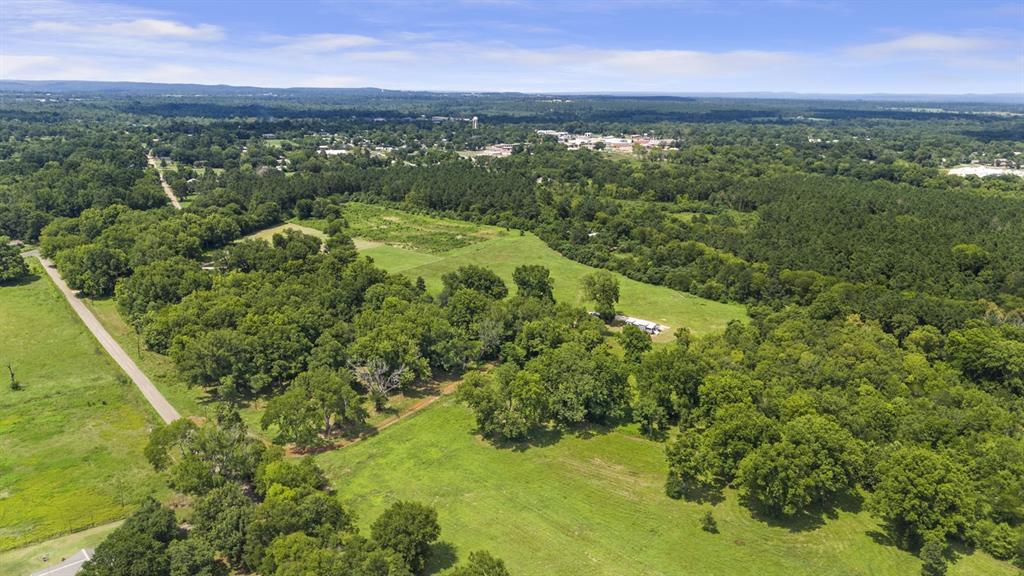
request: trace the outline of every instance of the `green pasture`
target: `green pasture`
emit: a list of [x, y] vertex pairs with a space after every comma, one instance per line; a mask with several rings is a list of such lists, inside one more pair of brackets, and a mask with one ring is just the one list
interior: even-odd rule
[[264, 229], [243, 238], [246, 239], [261, 239], [270, 242], [274, 235], [281, 233], [289, 229], [298, 231], [304, 234], [311, 235], [323, 240], [327, 240], [327, 235], [318, 229], [293, 223], [286, 223], [273, 227]]
[[[105, 353], [34, 261], [35, 277], [18, 285], [0, 287], [0, 366], [4, 369], [0, 394], [0, 550], [6, 550], [125, 517], [143, 495], [167, 492], [142, 454], [149, 430], [158, 420], [136, 388]], [[14, 392], [9, 385], [8, 363], [13, 369], [22, 389]]]
[[[345, 216], [362, 254], [369, 256], [382, 268], [414, 278], [422, 276], [433, 293], [440, 291], [444, 274], [467, 264], [483, 265], [501, 276], [513, 291], [512, 273], [516, 267], [526, 264], [540, 264], [550, 269], [554, 282], [556, 299], [582, 306], [587, 304], [579, 288], [580, 279], [595, 269], [562, 256], [533, 234], [453, 220], [434, 218], [376, 206], [351, 203], [345, 206]], [[671, 328], [655, 340], [669, 340], [674, 329], [685, 326], [698, 334], [721, 331], [729, 321], [747, 319], [743, 306], [712, 301], [668, 288], [639, 282], [618, 274], [621, 295], [618, 310], [625, 314], [657, 322]]]
[[[396, 500], [417, 500], [433, 505], [438, 510], [442, 533], [430, 565], [432, 574], [482, 548], [502, 557], [516, 576], [568, 574], [606, 575], [797, 576], [902, 576], [921, 573], [917, 557], [885, 543], [879, 524], [862, 510], [842, 511], [814, 527], [789, 526], [756, 519], [731, 492], [715, 506], [668, 499], [662, 491], [666, 470], [662, 444], [641, 438], [629, 427], [540, 437], [535, 444], [496, 447], [475, 435], [472, 414], [450, 397], [370, 439], [317, 457], [342, 500], [355, 511], [364, 532], [376, 516]], [[949, 575], [1013, 575], [1013, 567], [976, 552], [953, 563]], [[720, 533], [703, 532], [699, 524], [704, 512], [714, 509]]]

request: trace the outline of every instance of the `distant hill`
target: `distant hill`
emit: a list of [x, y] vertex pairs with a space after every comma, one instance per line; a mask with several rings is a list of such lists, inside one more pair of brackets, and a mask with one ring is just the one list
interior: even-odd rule
[[[141, 95], [214, 96], [310, 96], [314, 95], [337, 96], [367, 96], [371, 95], [414, 96], [486, 95], [491, 93], [416, 91], [391, 90], [373, 87], [343, 88], [295, 87], [289, 88], [219, 85], [59, 80], [32, 81], [14, 80], [0, 80], [0, 92], [20, 92]], [[683, 93], [639, 92], [610, 92], [551, 93], [535, 95], [584, 96], [595, 98], [639, 98], [661, 100], [706, 98], [859, 101], [882, 102], [975, 103], [1006, 104], [1024, 104], [1024, 93], [980, 94], [894, 94], [882, 93], [860, 94], [834, 94], [783, 92], [705, 92]], [[525, 95], [522, 93], [508, 92], [503, 95]]]

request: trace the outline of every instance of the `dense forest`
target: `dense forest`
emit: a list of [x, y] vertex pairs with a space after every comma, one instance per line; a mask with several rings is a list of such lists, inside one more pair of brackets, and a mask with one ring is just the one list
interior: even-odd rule
[[[572, 107], [523, 96], [464, 99], [412, 94], [292, 95], [272, 103], [230, 93], [187, 102], [129, 92], [44, 105], [26, 97], [5, 100], [0, 127], [0, 235], [38, 246], [82, 296], [111, 298], [149, 350], [168, 356], [187, 384], [206, 389], [224, 407], [216, 421], [199, 425], [186, 419], [153, 431], [146, 456], [174, 490], [195, 499], [190, 531], [180, 531], [169, 509], [149, 500], [99, 548], [83, 574], [226, 574], [231, 569], [273, 574], [419, 574], [441, 529], [434, 509], [412, 501], [394, 504], [362, 536], [311, 460], [283, 457], [283, 449], [313, 452], [365, 424], [364, 398], [383, 409], [395, 391], [445, 375], [461, 378], [457, 397], [473, 410], [479, 433], [496, 445], [529, 443], [548, 430], [584, 430], [631, 422], [666, 447], [666, 497], [713, 503], [733, 488], [757, 517], [815, 524], [834, 510], [866, 509], [885, 524], [885, 543], [918, 553], [928, 566], [943, 566], [963, 545], [1024, 566], [1024, 181], [1017, 177], [959, 178], [943, 171], [954, 164], [1017, 157], [1024, 152], [1020, 123], [981, 106], [950, 105], [944, 113], [912, 112], [897, 104], [681, 99], [578, 98]], [[354, 200], [533, 232], [567, 258], [648, 283], [747, 306], [751, 322], [731, 322], [723, 334], [696, 337], [680, 326], [672, 343], [655, 345], [640, 329], [608, 330], [618, 296], [617, 280], [598, 271], [583, 286], [598, 313], [554, 299], [549, 269], [520, 266], [511, 286], [485, 267], [465, 266], [445, 276], [443, 292], [430, 295], [421, 281], [386, 272], [357, 252], [343, 211]], [[536, 129], [613, 134], [652, 133], [672, 144], [625, 153], [568, 149]], [[276, 441], [267, 447], [247, 430], [234, 409], [256, 399], [267, 403], [260, 424]], [[327, 240], [288, 230], [264, 242], [245, 235], [293, 219], [319, 222]], [[479, 551], [452, 574], [506, 574], [501, 560]], [[188, 204], [180, 212], [168, 206], [149, 154], [162, 159], [169, 184]], [[0, 283], [29, 273], [4, 238]], [[517, 144], [506, 158], [470, 157], [460, 153], [503, 142]], [[479, 116], [478, 129], [447, 117]], [[345, 154], [322, 153], [329, 146], [345, 146]]]

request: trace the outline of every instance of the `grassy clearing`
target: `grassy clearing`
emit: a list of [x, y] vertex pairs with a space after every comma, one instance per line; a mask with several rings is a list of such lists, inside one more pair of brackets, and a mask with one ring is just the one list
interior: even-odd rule
[[370, 204], [350, 203], [345, 206], [344, 214], [350, 225], [349, 235], [358, 238], [380, 242], [393, 246], [423, 253], [439, 255], [455, 249], [464, 247], [506, 234], [502, 229], [488, 226], [480, 226], [470, 222], [419, 215]]
[[[94, 548], [122, 523], [120, 522], [106, 524], [71, 534], [55, 539], [6, 552], [0, 554], [0, 574], [8, 574], [22, 576], [60, 564], [64, 558], [68, 558], [82, 549]], [[43, 562], [44, 557], [49, 559]]]
[[[555, 281], [555, 299], [582, 306], [586, 304], [579, 287], [580, 278], [596, 269], [564, 258], [534, 235], [458, 221], [433, 218], [380, 207], [352, 203], [345, 206], [345, 217], [349, 221], [351, 234], [357, 238], [373, 241], [360, 247], [361, 253], [370, 256], [382, 268], [412, 277], [423, 276], [430, 290], [436, 293], [440, 291], [444, 274], [469, 263], [491, 268], [512, 288], [512, 274], [517, 265], [540, 264], [549, 268]], [[657, 342], [671, 340], [674, 329], [684, 326], [699, 334], [723, 330], [729, 320], [746, 320], [745, 307], [735, 304], [724, 304], [667, 288], [643, 283], [618, 275], [621, 295], [618, 309], [625, 314], [659, 322], [672, 328], [655, 338]], [[439, 248], [457, 243], [463, 245], [438, 252]]]
[[323, 240], [327, 240], [327, 235], [323, 232], [314, 228], [293, 223], [286, 223], [280, 225], [262, 230], [245, 237], [243, 239], [259, 239], [267, 241], [271, 241], [274, 235], [281, 233], [288, 229], [296, 230], [304, 234], [311, 235]]
[[[864, 512], [842, 512], [816, 529], [799, 531], [757, 520], [731, 494], [714, 508], [720, 534], [707, 534], [700, 529], [700, 518], [711, 506], [670, 500], [661, 491], [666, 470], [662, 445], [640, 438], [628, 427], [604, 433], [543, 438], [533, 445], [498, 449], [476, 437], [470, 412], [449, 398], [363, 442], [317, 457], [340, 495], [357, 514], [362, 529], [395, 500], [412, 499], [430, 503], [438, 508], [443, 533], [431, 566], [434, 573], [472, 551], [485, 548], [505, 559], [511, 572], [520, 576], [559, 574], [618, 575], [712, 575], [735, 576], [903, 575], [920, 573], [916, 557], [875, 541], [879, 525]], [[1014, 575], [1011, 566], [978, 553], [962, 558], [949, 570], [951, 575]]]
[[96, 342], [34, 261], [36, 278], [20, 285], [0, 288], [0, 364], [11, 363], [24, 390], [11, 391], [5, 377], [0, 393], [0, 551], [124, 517], [142, 496], [167, 492], [142, 455], [148, 431], [158, 420], [141, 395]]

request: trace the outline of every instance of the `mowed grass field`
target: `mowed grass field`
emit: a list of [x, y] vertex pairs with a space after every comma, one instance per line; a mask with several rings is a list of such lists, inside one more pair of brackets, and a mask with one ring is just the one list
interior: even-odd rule
[[[123, 522], [117, 521], [77, 532], [43, 542], [4, 552], [0, 552], [0, 574], [19, 576], [24, 576], [44, 569], [53, 567], [60, 564], [63, 558], [69, 558], [83, 548], [87, 549], [96, 547], [114, 530]], [[43, 557], [49, 559], [44, 562]]]
[[[671, 500], [662, 493], [666, 469], [662, 444], [644, 439], [628, 428], [585, 435], [568, 434], [529, 446], [499, 449], [476, 436], [471, 412], [450, 397], [364, 441], [317, 457], [343, 501], [356, 512], [364, 532], [376, 516], [396, 500], [418, 500], [437, 507], [442, 531], [430, 572], [435, 573], [475, 550], [486, 549], [503, 558], [516, 576], [585, 575], [816, 576], [903, 576], [921, 573], [917, 557], [876, 541], [881, 528], [866, 512], [842, 512], [816, 529], [800, 531], [754, 519], [731, 492], [714, 509], [720, 533], [711, 535], [700, 529], [700, 519], [710, 505]], [[1008, 564], [979, 553], [960, 558], [950, 569], [949, 575], [1010, 575], [1018, 573]]]
[[[33, 260], [34, 279], [21, 285], [0, 287], [0, 365], [4, 370], [0, 391], [0, 550], [7, 550], [78, 529], [119, 519], [131, 512], [136, 502], [147, 494], [163, 494], [166, 490], [142, 454], [150, 427], [158, 420], [137, 390], [101, 348]], [[23, 390], [11, 391], [6, 364], [11, 363]]]
[[[414, 278], [423, 276], [429, 290], [436, 294], [442, 289], [442, 275], [465, 265], [473, 264], [489, 268], [499, 275], [514, 293], [513, 272], [516, 267], [527, 264], [539, 264], [549, 268], [554, 279], [556, 300], [583, 306], [587, 304], [579, 287], [580, 278], [596, 270], [562, 256], [533, 234], [453, 220], [430, 217], [372, 205], [347, 203], [344, 213], [360, 252], [371, 257], [382, 268]], [[669, 330], [656, 337], [655, 341], [670, 341], [675, 329], [685, 326], [697, 334], [721, 331], [730, 320], [745, 320], [747, 316], [742, 305], [717, 302], [667, 288], [644, 283], [616, 274], [620, 283], [620, 299], [617, 309], [622, 313], [667, 325]]]

